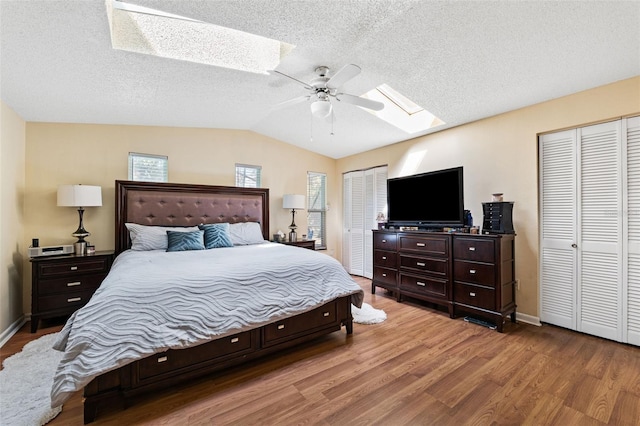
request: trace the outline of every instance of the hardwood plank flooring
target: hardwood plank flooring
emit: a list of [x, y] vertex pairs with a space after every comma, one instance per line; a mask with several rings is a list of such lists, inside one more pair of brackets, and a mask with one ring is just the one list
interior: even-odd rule
[[[409, 299], [400, 304], [381, 288], [371, 296], [369, 279], [354, 277], [365, 291], [365, 301], [387, 312], [388, 321], [374, 325], [354, 324], [354, 334], [348, 338], [342, 330], [286, 353], [267, 357], [218, 375], [203, 378], [149, 398], [141, 398], [126, 410], [101, 414], [95, 425], [291, 425], [295, 424], [340, 425], [640, 425], [640, 348], [613, 342], [547, 325], [542, 327], [507, 323], [503, 334], [459, 319], [451, 320], [447, 313], [428, 304]], [[62, 324], [49, 324], [32, 335], [27, 324], [0, 350], [0, 361], [18, 351], [28, 342], [40, 336], [60, 330]], [[82, 425], [82, 397], [79, 391], [65, 405], [63, 411], [50, 425]]]

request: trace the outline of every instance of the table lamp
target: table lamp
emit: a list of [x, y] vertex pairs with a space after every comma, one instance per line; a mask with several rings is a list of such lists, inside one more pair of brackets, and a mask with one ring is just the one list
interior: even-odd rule
[[297, 234], [296, 232], [297, 226], [295, 223], [295, 209], [301, 210], [305, 209], [305, 195], [286, 194], [283, 198], [283, 209], [291, 209], [292, 215], [292, 222], [290, 226], [289, 241], [297, 241]]
[[101, 187], [88, 185], [59, 185], [57, 195], [57, 206], [74, 207], [78, 207], [79, 219], [79, 224], [78, 229], [71, 235], [78, 238], [77, 242], [74, 244], [75, 248], [75, 254], [85, 254], [87, 243], [84, 238], [91, 234], [84, 229], [83, 220], [84, 207], [102, 206]]

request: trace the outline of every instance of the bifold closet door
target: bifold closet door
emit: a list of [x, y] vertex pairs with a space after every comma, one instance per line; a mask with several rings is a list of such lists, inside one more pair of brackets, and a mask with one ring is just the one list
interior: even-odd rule
[[364, 171], [357, 171], [343, 174], [343, 265], [350, 274], [364, 276], [364, 186]]
[[541, 261], [540, 285], [541, 321], [619, 341], [624, 341], [624, 290], [625, 286], [623, 252], [625, 238], [623, 224], [623, 174], [627, 170], [622, 158], [621, 121], [616, 121], [540, 136]]
[[541, 229], [540, 248], [540, 319], [544, 322], [575, 330], [577, 329], [576, 311], [577, 277], [577, 245], [576, 224], [577, 218], [576, 171], [577, 135], [575, 130], [542, 135], [539, 139], [540, 187], [540, 225]]
[[626, 328], [627, 342], [636, 345], [640, 345], [640, 117], [634, 117], [623, 121], [623, 135], [626, 135], [626, 153], [627, 175], [626, 183], [627, 201], [624, 211], [626, 212], [628, 241], [626, 253], [627, 265], [627, 291], [623, 296], [626, 309]]
[[619, 341], [623, 341], [623, 229], [622, 150], [621, 121], [616, 121], [577, 129], [578, 145], [578, 236], [577, 249], [578, 256], [577, 273], [577, 330], [598, 336]]

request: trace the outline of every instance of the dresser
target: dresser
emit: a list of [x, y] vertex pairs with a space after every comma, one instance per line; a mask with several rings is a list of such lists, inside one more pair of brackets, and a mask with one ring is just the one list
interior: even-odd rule
[[87, 303], [109, 271], [114, 255], [114, 251], [102, 251], [89, 255], [83, 255], [49, 256], [32, 258], [32, 299], [31, 330], [32, 334], [37, 330], [40, 319], [69, 315]]
[[441, 232], [373, 230], [373, 266], [372, 293], [376, 292], [376, 287], [382, 287], [392, 292], [400, 303], [405, 296], [426, 301], [445, 307], [451, 318], [464, 314], [493, 322], [501, 333], [505, 319], [510, 316], [511, 321], [515, 323], [515, 234], [474, 235], [465, 233], [445, 233]]

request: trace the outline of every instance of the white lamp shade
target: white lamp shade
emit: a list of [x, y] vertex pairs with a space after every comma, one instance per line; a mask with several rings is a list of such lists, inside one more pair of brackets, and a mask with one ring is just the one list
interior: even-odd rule
[[312, 103], [310, 107], [313, 115], [319, 118], [324, 118], [328, 117], [331, 112], [332, 108], [331, 104], [328, 100], [322, 101], [324, 100], [319, 100]]
[[283, 198], [283, 209], [298, 209], [305, 210], [305, 195], [286, 194]]
[[102, 206], [101, 186], [81, 185], [61, 185], [58, 187], [57, 198], [57, 206], [78, 207], [87, 207]]

